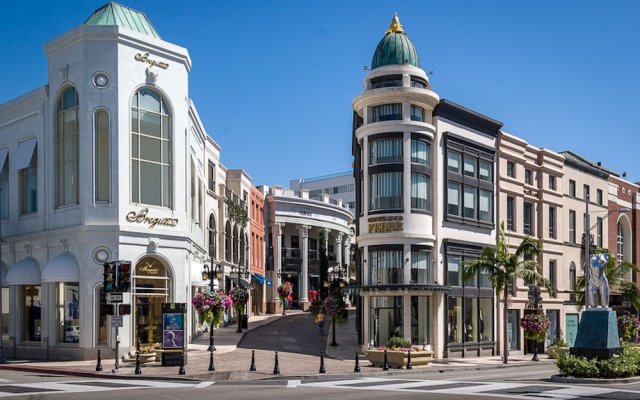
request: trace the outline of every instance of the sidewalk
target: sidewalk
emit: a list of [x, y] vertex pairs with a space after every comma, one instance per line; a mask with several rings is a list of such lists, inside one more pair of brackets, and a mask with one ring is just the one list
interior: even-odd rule
[[[360, 376], [354, 373], [356, 344], [355, 317], [352, 312], [346, 322], [337, 328], [336, 333], [337, 346], [330, 346], [332, 339], [332, 323], [327, 324], [328, 332], [324, 364], [327, 374], [319, 374], [320, 364], [319, 356], [280, 352], [278, 356], [280, 375], [274, 375], [275, 351], [255, 350], [256, 372], [250, 372], [252, 350], [236, 347], [245, 333], [236, 333], [237, 325], [216, 329], [214, 333], [216, 351], [214, 355], [215, 372], [209, 372], [210, 354], [207, 350], [209, 339], [208, 332], [194, 339], [187, 349], [186, 355], [185, 375], [178, 375], [179, 367], [162, 367], [159, 362], [154, 362], [142, 364], [142, 375], [134, 375], [135, 362], [121, 362], [119, 374], [111, 372], [115, 363], [114, 359], [102, 359], [103, 372], [96, 372], [96, 361], [44, 361], [12, 360], [5, 364], [0, 364], [0, 369], [8, 369], [102, 378], [139, 379], [150, 379], [235, 381], [265, 379], [293, 379], [318, 378], [322, 376], [337, 378], [341, 376]], [[387, 371], [371, 367], [368, 361], [360, 357], [361, 374], [390, 375], [433, 372], [455, 369], [502, 368], [501, 358], [496, 357], [434, 360], [429, 366], [415, 369], [411, 371], [394, 369]], [[287, 316], [278, 315], [250, 316], [248, 332]], [[508, 366], [531, 365], [530, 356], [512, 356]], [[545, 355], [540, 355], [540, 363], [551, 363]], [[302, 311], [289, 310], [286, 315], [295, 315]]]

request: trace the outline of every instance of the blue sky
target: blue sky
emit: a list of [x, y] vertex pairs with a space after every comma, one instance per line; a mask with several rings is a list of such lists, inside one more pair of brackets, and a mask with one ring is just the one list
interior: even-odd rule
[[[374, 51], [395, 12], [417, 48], [423, 70], [434, 72], [430, 82], [439, 95], [503, 122], [505, 130], [527, 140], [530, 144], [558, 151], [571, 150], [618, 172], [627, 172], [629, 181], [640, 181], [640, 23], [640, 1], [539, 0], [535, 1], [438, 1], [254, 0], [215, 1], [121, 0], [124, 4], [146, 13], [164, 40], [188, 48], [193, 62], [190, 92], [209, 134], [222, 146], [222, 163], [229, 168], [244, 168], [252, 177], [255, 185], [288, 185], [289, 179], [312, 177], [351, 169], [351, 101], [362, 89], [362, 82]], [[61, 2], [25, 0], [3, 4], [3, 25], [0, 29], [0, 104], [46, 83], [46, 62], [43, 43], [82, 23], [104, 0], [65, 1]]]

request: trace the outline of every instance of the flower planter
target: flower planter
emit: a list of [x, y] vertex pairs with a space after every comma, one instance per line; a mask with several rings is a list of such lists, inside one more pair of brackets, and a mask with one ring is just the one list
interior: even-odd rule
[[555, 346], [552, 345], [547, 348], [547, 353], [548, 357], [552, 359], [556, 359], [560, 356], [569, 353], [569, 347]]
[[[396, 350], [387, 350], [387, 363], [390, 368], [406, 368], [408, 361], [408, 351]], [[423, 351], [411, 351], [411, 361], [413, 367], [420, 366], [426, 366], [433, 360], [433, 352], [425, 350]], [[369, 350], [367, 357], [368, 359], [374, 367], [382, 367], [384, 360], [384, 350]]]

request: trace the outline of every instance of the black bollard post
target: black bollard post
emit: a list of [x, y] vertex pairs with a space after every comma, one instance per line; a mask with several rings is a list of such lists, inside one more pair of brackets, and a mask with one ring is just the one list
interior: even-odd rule
[[355, 362], [354, 373], [358, 373], [362, 371], [361, 370], [359, 364], [359, 355], [357, 349], [355, 352]]
[[384, 367], [382, 367], [384, 371], [390, 370], [389, 369], [387, 355], [387, 350], [385, 347], [384, 351], [383, 366]]
[[412, 368], [411, 353], [411, 349], [409, 349], [408, 352], [408, 360], [406, 369], [409, 370], [413, 369]]
[[97, 359], [96, 372], [99, 372], [103, 370], [102, 368], [101, 361], [101, 350], [98, 350], [97, 357]]
[[215, 371], [214, 355], [213, 350], [210, 350], [210, 357], [208, 371]]
[[323, 374], [326, 373], [325, 367], [324, 364], [324, 352], [325, 351], [321, 350], [320, 355], [320, 364], [319, 373]]
[[181, 375], [185, 375], [184, 360], [184, 352], [183, 350], [180, 354], [180, 366], [178, 374]]
[[139, 351], [136, 351], [136, 364], [134, 374], [136, 375], [140, 375], [142, 374], [141, 369], [140, 360]]
[[275, 351], [275, 363], [274, 367], [273, 372], [274, 375], [278, 375], [280, 374], [279, 363], [278, 357], [278, 353], [279, 352]]
[[255, 350], [252, 350], [251, 363], [249, 371], [256, 371], [255, 356]]

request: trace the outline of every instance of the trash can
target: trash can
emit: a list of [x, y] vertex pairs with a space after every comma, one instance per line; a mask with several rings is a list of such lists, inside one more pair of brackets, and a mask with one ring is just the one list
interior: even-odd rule
[[239, 317], [241, 318], [241, 327], [244, 329], [248, 329], [248, 316], [247, 314], [243, 314]]

